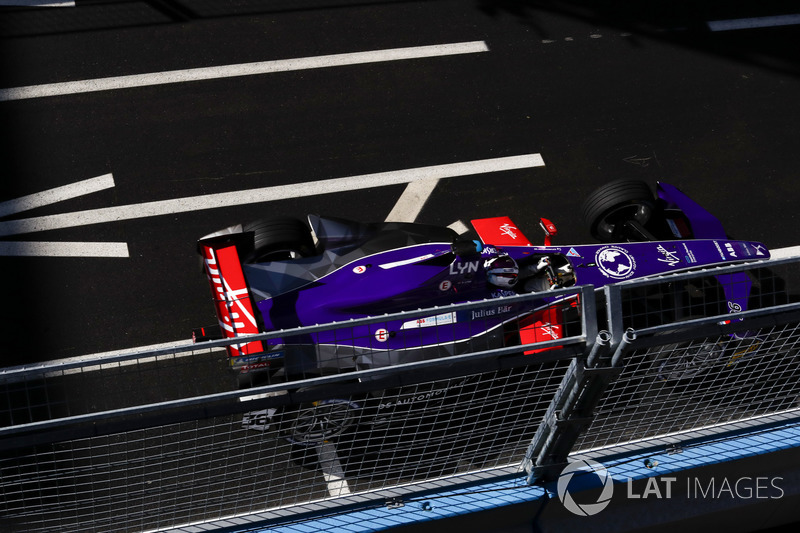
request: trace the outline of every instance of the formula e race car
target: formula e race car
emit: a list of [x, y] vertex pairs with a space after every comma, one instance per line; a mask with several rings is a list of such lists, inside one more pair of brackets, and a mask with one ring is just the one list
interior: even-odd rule
[[[226, 228], [199, 239], [198, 246], [214, 297], [219, 326], [216, 335], [205, 328], [195, 331], [196, 340], [239, 336], [316, 325], [463, 302], [500, 298], [525, 293], [541, 294], [538, 307], [496, 306], [497, 311], [477, 322], [469, 312], [437, 314], [412, 321], [398, 319], [358, 334], [342, 335], [340, 330], [324, 330], [263, 341], [245, 341], [228, 347], [231, 366], [242, 375], [264, 372], [290, 381], [314, 371], [367, 369], [467, 352], [475, 342], [496, 338], [509, 322], [516, 322], [521, 341], [530, 342], [531, 325], [544, 320], [557, 324], [561, 317], [552, 313], [558, 298], [549, 297], [552, 289], [581, 285], [601, 286], [619, 281], [770, 257], [763, 243], [728, 239], [720, 221], [671, 184], [658, 183], [655, 196], [646, 182], [619, 179], [591, 193], [583, 204], [583, 213], [591, 233], [601, 244], [552, 245], [555, 226], [544, 218], [545, 245], [533, 245], [507, 216], [471, 221], [480, 239], [463, 239], [449, 228], [413, 223], [366, 223], [309, 215], [308, 224], [297, 219], [272, 219]], [[747, 309], [750, 283], [725, 283], [723, 288], [728, 312]], [[425, 327], [447, 323], [447, 328]]]

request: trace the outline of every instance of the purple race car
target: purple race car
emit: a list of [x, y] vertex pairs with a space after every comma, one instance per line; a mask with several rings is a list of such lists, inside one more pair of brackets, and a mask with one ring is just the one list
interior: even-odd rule
[[[564, 298], [547, 297], [550, 289], [590, 284], [598, 287], [615, 282], [726, 263], [769, 258], [769, 253], [762, 243], [728, 239], [720, 221], [675, 187], [659, 182], [656, 197], [645, 182], [619, 179], [595, 191], [584, 202], [583, 213], [592, 235], [603, 244], [553, 246], [550, 241], [556, 227], [543, 218], [544, 246], [531, 244], [507, 216], [472, 221], [480, 240], [463, 239], [449, 228], [412, 223], [363, 223], [310, 215], [307, 224], [296, 219], [277, 219], [230, 227], [202, 238], [198, 244], [214, 297], [219, 324], [219, 336], [204, 329], [195, 331], [195, 338], [233, 337], [451, 304], [529, 293], [542, 294], [538, 305], [493, 305], [491, 313], [479, 311], [448, 312], [412, 320], [392, 320], [380, 325], [352, 327], [347, 335], [338, 330], [286, 336], [269, 341], [246, 341], [228, 347], [232, 367], [245, 377], [264, 370], [267, 375], [290, 379], [316, 372], [373, 368], [508, 344], [508, 323], [515, 323], [518, 343], [562, 337], [564, 328], [552, 327], [564, 322]], [[724, 283], [724, 295], [729, 313], [747, 308], [750, 284], [743, 272], [741, 283]]]

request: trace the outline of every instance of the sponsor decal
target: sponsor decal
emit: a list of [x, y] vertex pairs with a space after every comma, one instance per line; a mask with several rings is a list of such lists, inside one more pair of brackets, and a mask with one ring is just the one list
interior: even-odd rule
[[692, 263], [692, 264], [697, 262], [696, 258], [694, 254], [689, 248], [686, 243], [682, 243], [685, 253], [686, 253], [685, 258], [688, 263]]
[[673, 267], [682, 262], [675, 252], [666, 249], [662, 244], [657, 247], [658, 252], [663, 256], [659, 258], [658, 257], [658, 261], [667, 263], [669, 266]]
[[451, 281], [449, 280], [443, 280], [439, 285], [439, 290], [444, 292], [449, 290], [452, 286], [453, 285]]
[[680, 231], [675, 223], [673, 219], [667, 218], [669, 219], [666, 219], [668, 225], [674, 237], [678, 238], [678, 239], [682, 238], [681, 232]]
[[742, 306], [736, 302], [728, 301], [727, 303], [728, 305], [729, 313], [738, 313], [742, 311]]
[[402, 330], [431, 327], [455, 323], [457, 319], [455, 311], [434, 316], [421, 318], [403, 323], [400, 329]]
[[634, 258], [630, 252], [620, 246], [610, 245], [598, 249], [595, 255], [595, 263], [603, 275], [611, 279], [620, 280], [626, 279], [634, 275], [636, 267], [636, 263]]
[[380, 342], [384, 342], [388, 341], [389, 337], [389, 333], [387, 329], [383, 328], [379, 328], [381, 329], [376, 330], [375, 335], [376, 340]]
[[282, 349], [281, 351], [271, 352], [259, 354], [248, 356], [241, 356], [236, 358], [237, 362], [248, 364], [263, 361], [276, 359], [284, 357], [284, 352]]
[[232, 360], [230, 364], [237, 366], [242, 374], [245, 374], [252, 371], [270, 367], [269, 361], [282, 358], [284, 357], [284, 351], [278, 351], [263, 354], [259, 354], [251, 356], [239, 356]]
[[367, 267], [363, 265], [360, 265], [353, 268], [353, 272], [357, 274], [362, 274], [366, 272], [367, 268]]
[[515, 296], [518, 294], [514, 291], [513, 291], [502, 289], [498, 289], [494, 291], [490, 294], [491, 299], [492, 298], [498, 298]]
[[491, 256], [498, 255], [498, 251], [495, 247], [489, 246], [485, 246], [481, 252], [481, 255], [489, 255]]
[[[212, 290], [219, 324], [226, 338], [232, 338], [245, 334], [253, 334], [258, 333], [258, 327], [250, 301], [248, 291], [235, 246], [231, 245], [216, 249], [209, 246], [203, 246], [203, 252], [207, 276]], [[245, 354], [255, 353], [263, 351], [263, 345], [259, 340], [240, 344], [233, 344], [227, 347], [228, 354], [233, 358]]]
[[509, 305], [501, 305], [494, 308], [471, 310], [471, 319], [475, 319], [491, 317], [507, 313], [512, 311], [513, 307]]
[[570, 257], [581, 257], [580, 255], [575, 248], [570, 248], [566, 255]]
[[503, 234], [508, 236], [513, 239], [516, 240], [518, 236], [514, 230], [518, 230], [518, 228], [508, 223], [505, 223], [499, 227], [499, 231]]
[[[448, 391], [456, 389], [463, 386], [468, 383], [474, 381], [474, 378], [466, 378], [456, 381], [450, 382], [444, 387], [428, 391], [408, 394], [400, 397], [392, 401], [382, 401], [377, 409], [382, 410], [405, 406], [409, 406], [417, 402], [425, 402], [438, 399], [445, 395]], [[387, 422], [389, 419], [383, 418], [377, 422]]]
[[270, 366], [269, 362], [263, 361], [264, 362], [259, 362], [251, 364], [246, 364], [240, 368], [240, 374], [246, 374], [252, 371], [268, 368]]
[[561, 331], [561, 326], [547, 322], [539, 325], [540, 334], [546, 337], [550, 337], [551, 339], [556, 340], [561, 338], [560, 329]]
[[277, 411], [275, 408], [265, 409], [266, 410], [251, 411], [243, 415], [242, 426], [245, 429], [260, 431], [267, 431], [273, 418]]
[[460, 275], [477, 272], [480, 265], [480, 261], [474, 261], [465, 263], [459, 262], [455, 262], [450, 264], [449, 271], [451, 275]]
[[713, 241], [714, 244], [720, 256], [723, 260], [727, 259], [718, 242], [717, 241]]
[[729, 255], [734, 258], [737, 258], [737, 255], [732, 243], [728, 242], [729, 243], [725, 243], [725, 247]]
[[765, 246], [758, 244], [754, 244], [753, 247], [755, 250], [757, 256], [764, 256], [765, 254]]

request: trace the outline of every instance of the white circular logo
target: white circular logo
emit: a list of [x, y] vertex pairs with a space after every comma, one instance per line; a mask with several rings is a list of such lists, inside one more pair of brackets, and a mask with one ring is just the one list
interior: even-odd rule
[[448, 291], [452, 286], [452, 282], [449, 280], [445, 280], [440, 283], [439, 288], [440, 291]]
[[[603, 465], [594, 461], [587, 459], [570, 463], [560, 474], [557, 484], [557, 493], [560, 500], [566, 509], [574, 514], [582, 516], [591, 516], [599, 513], [609, 504], [613, 494], [613, 480]], [[602, 490], [597, 502], [577, 504], [567, 488], [575, 475], [582, 476], [594, 475], [601, 480]]]
[[631, 254], [626, 250], [618, 246], [607, 246], [597, 250], [595, 257], [595, 261], [602, 273], [606, 276], [615, 279], [625, 279], [631, 277], [634, 273], [636, 266], [635, 260]]
[[367, 267], [362, 265], [360, 265], [353, 268], [353, 272], [357, 274], [362, 274], [367, 271]]
[[389, 339], [389, 334], [388, 330], [384, 328], [379, 328], [381, 329], [376, 330], [375, 335], [376, 340], [380, 342], [385, 342]]

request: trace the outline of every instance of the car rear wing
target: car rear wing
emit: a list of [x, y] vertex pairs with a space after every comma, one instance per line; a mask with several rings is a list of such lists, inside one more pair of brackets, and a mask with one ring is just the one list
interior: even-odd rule
[[[223, 236], [199, 241], [198, 247], [203, 259], [205, 270], [211, 289], [219, 325], [224, 337], [230, 338], [259, 333], [259, 328], [239, 256], [235, 239]], [[261, 340], [228, 345], [228, 353], [231, 358], [264, 352], [264, 347]]]

